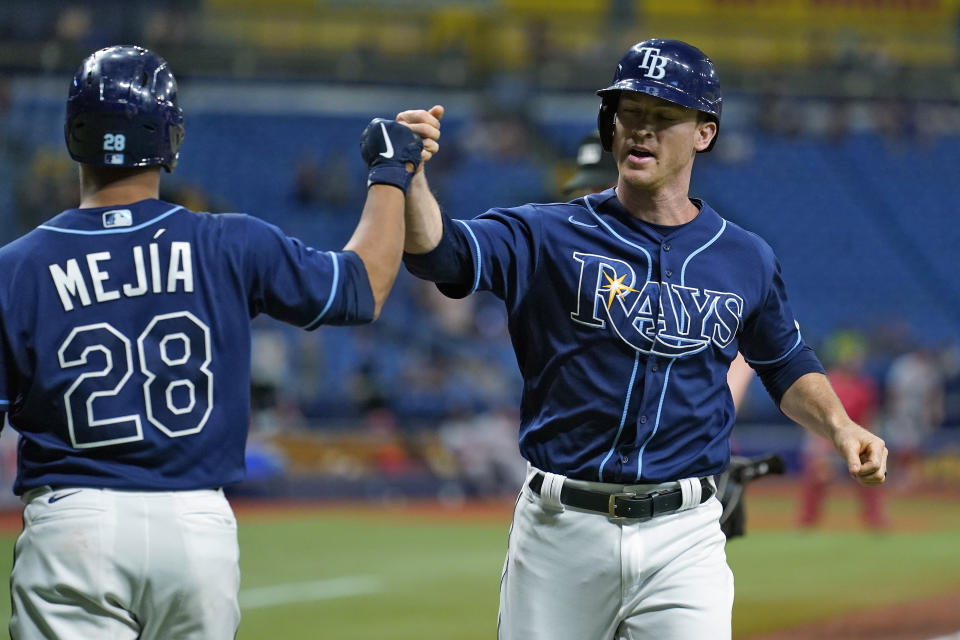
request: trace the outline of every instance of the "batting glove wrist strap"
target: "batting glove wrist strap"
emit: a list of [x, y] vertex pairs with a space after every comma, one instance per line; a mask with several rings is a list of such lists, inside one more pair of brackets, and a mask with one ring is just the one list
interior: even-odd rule
[[399, 188], [406, 194], [414, 174], [407, 171], [404, 166], [378, 166], [371, 169], [368, 175], [367, 185], [368, 187], [374, 184], [387, 184], [395, 186]]
[[[381, 118], [374, 118], [365, 129], [360, 140], [361, 154], [369, 169], [368, 180], [368, 187], [373, 184], [388, 184], [398, 187], [406, 194], [413, 176], [420, 163], [423, 145], [420, 136], [404, 125], [398, 122]], [[408, 162], [412, 169], [408, 171]]]

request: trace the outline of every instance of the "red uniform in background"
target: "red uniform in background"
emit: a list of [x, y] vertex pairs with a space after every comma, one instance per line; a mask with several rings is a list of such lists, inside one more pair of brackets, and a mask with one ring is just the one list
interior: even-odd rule
[[[842, 471], [836, 464], [833, 445], [825, 439], [812, 436], [808, 433], [804, 455], [804, 463], [799, 523], [803, 527], [811, 527], [816, 525], [820, 517], [829, 486], [835, 475]], [[862, 426], [870, 428], [880, 409], [880, 399], [876, 384], [871, 377], [861, 371], [858, 357], [852, 356], [828, 371], [827, 375], [836, 393], [851, 419]], [[861, 516], [865, 524], [876, 529], [886, 528], [887, 524], [882, 491], [872, 491], [858, 483], [854, 483], [861, 506]]]

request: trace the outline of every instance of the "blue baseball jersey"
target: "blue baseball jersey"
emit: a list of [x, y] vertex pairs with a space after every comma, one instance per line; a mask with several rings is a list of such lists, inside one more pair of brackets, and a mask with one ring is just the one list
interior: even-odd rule
[[526, 205], [507, 209], [493, 209], [471, 221], [445, 219], [442, 242], [428, 254], [404, 256], [406, 267], [419, 277], [437, 282], [443, 294], [459, 298], [478, 290], [490, 290], [505, 301], [511, 338], [523, 380], [519, 442], [522, 455], [540, 469], [580, 479], [620, 483], [657, 482], [718, 473], [728, 466], [734, 409], [725, 376], [739, 349], [776, 400], [801, 374], [824, 371], [810, 348], [805, 345], [788, 302], [778, 262], [767, 242], [724, 219], [702, 201], [696, 219], [679, 227], [652, 226], [628, 214], [611, 190], [567, 203]]
[[16, 494], [37, 486], [84, 486], [146, 490], [184, 490], [218, 487], [242, 479], [250, 401], [251, 318], [261, 313], [310, 330], [322, 324], [364, 323], [373, 319], [374, 300], [363, 264], [355, 253], [316, 251], [264, 221], [247, 215], [197, 213], [163, 201], [147, 200], [121, 207], [68, 210], [0, 250], [0, 408], [20, 435]]

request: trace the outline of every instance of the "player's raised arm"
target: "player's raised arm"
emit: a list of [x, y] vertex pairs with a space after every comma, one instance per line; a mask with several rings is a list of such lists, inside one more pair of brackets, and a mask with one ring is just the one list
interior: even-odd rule
[[[536, 260], [542, 229], [535, 207], [522, 207], [515, 209], [492, 209], [474, 218], [450, 218], [442, 211], [427, 182], [425, 174], [421, 169], [413, 178], [405, 203], [406, 236], [404, 262], [408, 270], [417, 277], [437, 283], [444, 294], [457, 299], [478, 291], [489, 291], [504, 299], [519, 300], [537, 266]], [[440, 120], [444, 113], [443, 106], [437, 105], [428, 110], [410, 110], [398, 113], [397, 120], [422, 137], [424, 147], [423, 158], [428, 161], [439, 148]]]
[[423, 147], [420, 137], [410, 129], [394, 121], [377, 118], [368, 125], [361, 137], [361, 153], [369, 169], [367, 198], [358, 226], [343, 250], [354, 251], [361, 259], [367, 272], [374, 299], [374, 319], [378, 316], [395, 280], [401, 261], [404, 239], [403, 200], [410, 186], [411, 179], [420, 164]]
[[444, 107], [436, 105], [428, 110], [410, 110], [399, 113], [396, 120], [404, 124], [420, 136], [423, 142], [422, 163], [417, 173], [414, 177], [406, 199], [406, 232], [404, 250], [412, 254], [424, 254], [435, 248], [440, 241], [443, 230], [443, 223], [439, 206], [430, 189], [423, 168], [424, 164], [439, 150], [440, 121], [444, 113]]
[[851, 420], [825, 375], [818, 373], [808, 373], [797, 379], [785, 392], [780, 403], [781, 410], [794, 421], [831, 441], [847, 465], [849, 473], [863, 485], [880, 485], [885, 481], [888, 452], [883, 440]]

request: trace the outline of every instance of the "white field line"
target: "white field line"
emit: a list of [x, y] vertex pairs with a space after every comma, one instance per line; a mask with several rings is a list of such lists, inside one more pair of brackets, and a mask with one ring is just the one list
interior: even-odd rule
[[382, 581], [374, 576], [346, 576], [337, 578], [297, 583], [288, 583], [242, 590], [239, 594], [239, 602], [241, 609], [253, 609], [295, 603], [355, 596], [379, 592], [383, 590]]
[[931, 640], [960, 640], [960, 631], [955, 633], [937, 637]]

